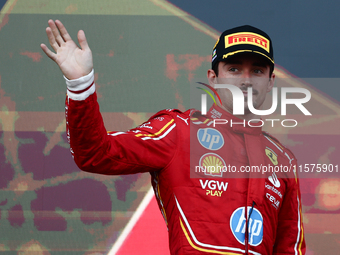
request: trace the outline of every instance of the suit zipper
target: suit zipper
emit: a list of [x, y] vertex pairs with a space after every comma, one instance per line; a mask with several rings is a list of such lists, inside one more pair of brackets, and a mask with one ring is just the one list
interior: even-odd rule
[[253, 201], [252, 204], [252, 206], [249, 212], [249, 218], [248, 215], [248, 206], [245, 211], [246, 217], [246, 221], [245, 238], [245, 255], [246, 255], [250, 254], [248, 252], [248, 245], [249, 239], [248, 241], [249, 232], [249, 228], [248, 230], [249, 226], [248, 227], [249, 223], [249, 219], [251, 218], [251, 214], [252, 214], [255, 203], [255, 201]]

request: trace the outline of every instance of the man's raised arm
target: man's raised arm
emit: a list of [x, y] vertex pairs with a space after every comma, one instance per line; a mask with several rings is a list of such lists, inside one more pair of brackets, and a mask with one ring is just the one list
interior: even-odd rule
[[48, 49], [45, 44], [41, 44], [42, 49], [48, 57], [57, 63], [65, 77], [67, 86], [67, 92], [65, 109], [67, 138], [70, 144], [70, 149], [76, 163], [80, 169], [88, 172], [106, 174], [128, 174], [161, 170], [170, 162], [176, 150], [176, 141], [174, 117], [179, 113], [163, 111], [143, 125], [125, 132], [107, 132], [99, 108], [94, 80], [92, 54], [82, 30], [78, 32], [79, 47], [74, 42], [61, 22], [49, 20], [46, 30], [49, 42], [55, 53]]

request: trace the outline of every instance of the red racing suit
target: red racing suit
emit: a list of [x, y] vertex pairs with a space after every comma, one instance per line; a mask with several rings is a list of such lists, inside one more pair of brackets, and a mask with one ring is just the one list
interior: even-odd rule
[[[66, 112], [67, 134], [74, 159], [79, 168], [87, 172], [111, 175], [130, 174], [142, 172], [150, 172], [153, 186], [160, 210], [168, 227], [170, 250], [171, 254], [291, 254], [301, 255], [305, 253], [305, 246], [300, 197], [299, 182], [293, 169], [296, 162], [294, 155], [271, 136], [263, 132], [260, 127], [252, 127], [217, 106], [212, 107], [206, 117], [194, 111], [162, 110], [140, 126], [125, 132], [107, 132], [100, 113], [95, 90], [93, 70], [90, 74], [77, 80], [67, 81], [68, 89], [66, 101]], [[213, 122], [215, 118], [224, 120], [224, 125]], [[281, 169], [275, 173], [274, 168]], [[254, 172], [261, 169], [261, 173]]]

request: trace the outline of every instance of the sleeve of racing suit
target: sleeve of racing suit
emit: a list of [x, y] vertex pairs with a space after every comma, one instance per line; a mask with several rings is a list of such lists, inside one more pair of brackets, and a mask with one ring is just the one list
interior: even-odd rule
[[306, 249], [304, 235], [304, 231], [302, 219], [302, 213], [301, 198], [299, 184], [299, 180], [297, 177], [296, 173], [294, 173], [294, 177], [289, 179], [289, 183], [287, 186], [287, 191], [284, 197], [282, 205], [279, 214], [277, 231], [276, 238], [273, 250], [273, 255], [279, 255], [288, 254], [301, 255], [305, 254]]
[[75, 80], [66, 80], [68, 89], [67, 93], [65, 111], [67, 128], [66, 132], [70, 145], [70, 149], [76, 163], [81, 170], [89, 172], [113, 175], [118, 174], [130, 174], [140, 172], [147, 172], [160, 170], [166, 166], [171, 160], [176, 150], [176, 140], [175, 128], [176, 124], [174, 119], [169, 111], [160, 112], [158, 116], [154, 116], [142, 125], [132, 130], [124, 132], [107, 132], [100, 112], [95, 89], [93, 69], [90, 74]]

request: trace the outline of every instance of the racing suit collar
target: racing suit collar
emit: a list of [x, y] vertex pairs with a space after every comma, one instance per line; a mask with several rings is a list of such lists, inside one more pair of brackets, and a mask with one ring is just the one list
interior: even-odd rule
[[248, 121], [244, 120], [241, 119], [233, 115], [220, 107], [220, 106], [213, 104], [210, 109], [208, 113], [209, 118], [215, 119], [219, 119], [228, 121], [224, 126], [229, 129], [233, 130], [236, 133], [255, 135], [260, 135], [262, 132], [262, 127], [260, 122], [250, 122], [250, 126]]

